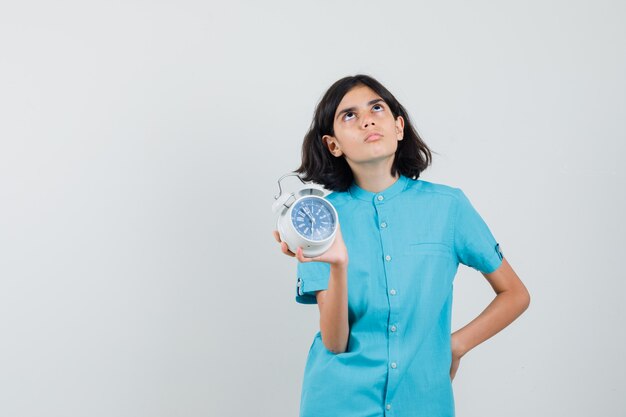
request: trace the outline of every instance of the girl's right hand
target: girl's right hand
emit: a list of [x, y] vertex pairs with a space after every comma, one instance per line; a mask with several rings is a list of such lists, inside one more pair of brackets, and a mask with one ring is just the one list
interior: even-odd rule
[[340, 225], [338, 224], [335, 238], [333, 243], [327, 251], [316, 257], [308, 258], [303, 256], [302, 248], [298, 247], [295, 254], [290, 250], [285, 242], [281, 241], [280, 236], [277, 230], [272, 231], [276, 240], [280, 243], [282, 252], [289, 256], [297, 258], [301, 263], [310, 262], [325, 262], [331, 264], [331, 266], [342, 266], [344, 267], [348, 265], [348, 256], [347, 249], [343, 240], [341, 232]]

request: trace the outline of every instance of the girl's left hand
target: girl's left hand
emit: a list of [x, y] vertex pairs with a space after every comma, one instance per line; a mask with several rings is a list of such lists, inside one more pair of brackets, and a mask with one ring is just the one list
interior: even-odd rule
[[450, 373], [450, 377], [451, 381], [453, 381], [460, 363], [460, 357], [455, 357], [453, 354], [451, 368]]
[[455, 334], [451, 334], [451, 342], [452, 360], [451, 364], [450, 375], [451, 381], [453, 381], [459, 366], [461, 357], [465, 354]]

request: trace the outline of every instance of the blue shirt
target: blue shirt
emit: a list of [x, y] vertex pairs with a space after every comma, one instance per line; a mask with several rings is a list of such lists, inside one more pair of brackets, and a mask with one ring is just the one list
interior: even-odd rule
[[[450, 373], [451, 361], [451, 312], [453, 293], [453, 282], [459, 262], [484, 273], [491, 273], [500, 266], [503, 256], [490, 230], [461, 189], [401, 176], [396, 182], [380, 193], [372, 193], [353, 184], [347, 192], [332, 192], [325, 197], [336, 207], [349, 258], [348, 273], [348, 316], [350, 332], [347, 351], [339, 354], [331, 353], [322, 343], [320, 331], [315, 335], [308, 354], [303, 380], [300, 407], [300, 417], [375, 417], [385, 416], [408, 417], [452, 417], [455, 411]], [[327, 289], [330, 271], [330, 264], [320, 262], [298, 263], [296, 301], [305, 304], [316, 304], [315, 291]]]

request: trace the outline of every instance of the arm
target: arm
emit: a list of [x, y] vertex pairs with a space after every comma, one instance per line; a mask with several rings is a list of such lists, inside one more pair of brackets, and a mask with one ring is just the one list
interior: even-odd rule
[[347, 283], [348, 255], [339, 224], [336, 237], [328, 251], [319, 256], [312, 258], [305, 258], [300, 246], [295, 254], [288, 249], [287, 244], [281, 241], [279, 233], [274, 230], [274, 237], [281, 245], [282, 252], [292, 257], [296, 257], [299, 262], [325, 262], [330, 264], [330, 275], [327, 289], [315, 292], [320, 314], [320, 331], [325, 348], [334, 353], [342, 353], [346, 351], [349, 337], [348, 306], [348, 287]]
[[346, 351], [349, 337], [347, 283], [347, 264], [345, 265], [331, 265], [329, 285], [327, 290], [318, 291], [316, 294], [317, 301], [320, 313], [320, 331], [322, 336], [322, 340], [326, 348], [333, 353], [342, 353]]
[[525, 311], [528, 307], [530, 302], [529, 292], [504, 257], [502, 263], [498, 269], [488, 274], [483, 274], [497, 295], [494, 299], [478, 317], [462, 328], [452, 334], [452, 349], [453, 357], [458, 359], [478, 345], [493, 336], [506, 327]]

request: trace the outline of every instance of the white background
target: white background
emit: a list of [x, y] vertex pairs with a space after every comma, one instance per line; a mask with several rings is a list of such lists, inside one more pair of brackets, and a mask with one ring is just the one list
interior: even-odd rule
[[[271, 234], [275, 219], [270, 209], [279, 176], [299, 166], [301, 144], [317, 103], [329, 85], [343, 76], [366, 72], [381, 81], [406, 107], [425, 142], [438, 154], [422, 179], [462, 188], [490, 227], [506, 257], [531, 292], [531, 306], [515, 323], [464, 356], [453, 384], [458, 416], [618, 416], [626, 409], [624, 337], [626, 278], [623, 270], [626, 200], [623, 160], [626, 149], [626, 6], [620, 1], [531, 1], [360, 2], [62, 1], [3, 1], [0, 6], [0, 416], [21, 416], [296, 416], [306, 354], [318, 326], [318, 307], [295, 304], [296, 261], [283, 255]], [[461, 265], [455, 281], [453, 330], [465, 325], [484, 309], [495, 295], [479, 272]]]

